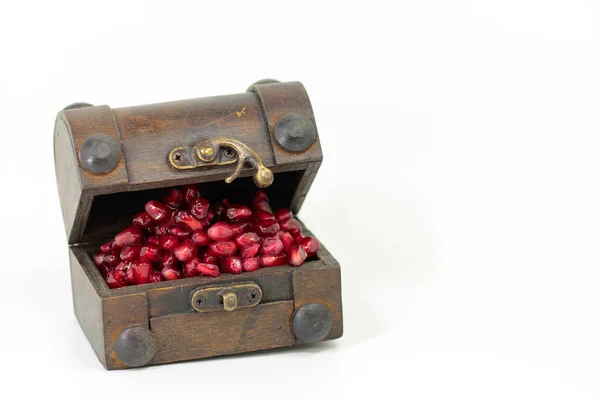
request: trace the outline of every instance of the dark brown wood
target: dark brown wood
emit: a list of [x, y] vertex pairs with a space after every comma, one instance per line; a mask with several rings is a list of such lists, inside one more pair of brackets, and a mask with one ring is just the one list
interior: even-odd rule
[[[321, 164], [322, 155], [318, 139], [305, 153], [289, 154], [272, 141], [272, 125], [283, 115], [291, 113], [314, 118], [304, 88], [299, 83], [254, 85], [249, 93], [110, 110], [107, 106], [78, 108], [59, 112], [55, 129], [55, 152], [57, 180], [67, 235], [69, 239], [74, 308], [77, 319], [102, 364], [108, 369], [130, 368], [115, 353], [115, 341], [122, 349], [126, 332], [135, 327], [137, 331], [148, 329], [142, 337], [152, 339], [152, 345], [144, 349], [155, 353], [148, 365], [266, 349], [297, 344], [291, 324], [294, 312], [308, 302], [317, 302], [329, 308], [333, 316], [334, 326], [325, 341], [342, 335], [340, 271], [338, 263], [324, 247], [300, 268], [286, 266], [267, 268], [237, 276], [224, 274], [217, 278], [199, 277], [114, 289], [109, 288], [90, 258], [98, 246], [128, 224], [133, 213], [138, 212], [149, 198], [160, 198], [168, 187], [198, 182], [205, 197], [240, 199], [253, 193], [252, 169], [247, 167], [231, 185], [221, 181], [232, 172], [233, 167], [223, 167], [178, 171], [169, 166], [166, 156], [173, 147], [194, 145], [205, 139], [222, 136], [240, 140], [257, 152], [264, 162], [275, 174], [275, 182], [266, 190], [275, 207], [289, 207], [298, 212]], [[225, 287], [244, 281], [256, 283], [264, 293], [258, 306], [232, 311], [197, 312], [191, 307], [190, 296], [199, 288], [217, 285]], [[104, 175], [94, 175], [81, 168], [77, 153], [82, 142], [92, 134], [103, 134], [115, 139], [121, 146], [122, 159], [115, 170]]]

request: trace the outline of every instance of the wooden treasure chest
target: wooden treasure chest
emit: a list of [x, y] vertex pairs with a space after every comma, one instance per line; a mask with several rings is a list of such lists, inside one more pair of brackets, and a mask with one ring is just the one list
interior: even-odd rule
[[97, 356], [106, 369], [120, 369], [247, 352], [335, 339], [343, 335], [340, 266], [333, 256], [296, 217], [322, 162], [322, 152], [311, 106], [305, 88], [298, 82], [282, 83], [266, 79], [251, 86], [246, 93], [116, 109], [75, 102], [58, 113], [54, 132], [55, 167], [62, 211], [68, 241], [75, 315]]

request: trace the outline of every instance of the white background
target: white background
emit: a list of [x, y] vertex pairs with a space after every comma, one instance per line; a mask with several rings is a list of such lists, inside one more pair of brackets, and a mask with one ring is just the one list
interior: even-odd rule
[[[600, 167], [600, 4], [595, 0], [422, 1], [354, 2], [167, 1], [151, 2], [72, 1], [4, 2], [0, 6], [0, 104], [1, 248], [0, 389], [15, 398], [39, 397], [150, 399], [160, 395], [256, 399], [335, 398], [470, 399], [591, 399], [600, 397], [600, 192], [598, 182]], [[67, 250], [54, 176], [52, 135], [55, 112], [75, 101], [124, 106], [241, 92], [257, 79], [302, 80], [311, 97], [326, 159], [300, 215], [342, 264], [345, 334], [340, 340], [315, 346], [118, 372], [104, 372], [79, 327], [72, 312]]]

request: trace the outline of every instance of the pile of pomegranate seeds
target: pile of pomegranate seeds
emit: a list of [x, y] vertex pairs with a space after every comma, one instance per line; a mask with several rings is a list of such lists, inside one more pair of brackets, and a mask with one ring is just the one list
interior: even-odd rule
[[198, 276], [218, 276], [222, 273], [237, 274], [254, 271], [262, 267], [272, 267], [287, 264], [296, 268], [319, 250], [319, 243], [315, 238], [303, 235], [301, 226], [289, 209], [279, 209], [273, 213], [266, 195], [262, 190], [255, 194], [251, 207], [239, 204], [231, 204], [225, 199], [212, 204], [201, 196], [197, 186], [190, 185], [179, 189], [171, 188], [162, 201], [151, 200], [145, 204], [145, 210], [134, 216], [130, 227], [117, 234], [113, 240], [102, 245], [99, 253], [94, 254], [93, 261], [111, 288]]

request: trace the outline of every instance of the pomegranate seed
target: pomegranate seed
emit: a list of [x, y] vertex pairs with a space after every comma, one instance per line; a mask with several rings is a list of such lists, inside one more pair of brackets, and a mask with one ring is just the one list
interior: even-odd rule
[[260, 244], [258, 243], [253, 243], [243, 247], [240, 253], [240, 254], [243, 259], [255, 257], [258, 253], [260, 248]]
[[260, 250], [261, 255], [277, 255], [283, 251], [283, 244], [281, 240], [277, 237], [269, 237], [265, 238], [261, 247]]
[[275, 221], [275, 217], [272, 213], [259, 209], [255, 211], [253, 215], [253, 219], [256, 221], [266, 220]]
[[169, 222], [161, 224], [156, 225], [153, 229], [153, 233], [156, 235], [164, 235], [169, 233], [169, 230], [172, 225], [171, 221], [169, 221]]
[[260, 262], [258, 258], [247, 258], [243, 260], [242, 265], [243, 271], [247, 272], [251, 272], [259, 269], [260, 267]]
[[165, 280], [173, 280], [180, 279], [182, 276], [182, 271], [174, 267], [164, 267], [160, 272], [160, 273]]
[[127, 262], [128, 261], [132, 261], [139, 258], [140, 254], [141, 247], [139, 246], [128, 245], [124, 246], [120, 254], [120, 259]]
[[133, 262], [131, 264], [127, 271], [127, 279], [129, 283], [134, 285], [148, 283], [150, 282], [150, 275], [153, 271], [150, 262], [141, 259]]
[[160, 272], [158, 271], [153, 271], [150, 275], [150, 282], [152, 283], [156, 283], [164, 280]]
[[178, 260], [183, 262], [188, 261], [196, 257], [197, 253], [197, 248], [193, 241], [189, 239], [185, 239], [180, 245], [176, 247], [173, 253]]
[[233, 231], [231, 227], [228, 223], [224, 222], [217, 222], [208, 229], [207, 233], [210, 239], [217, 241], [221, 241], [230, 239], [233, 235]]
[[151, 228], [154, 222], [154, 221], [150, 215], [146, 212], [141, 212], [133, 216], [132, 225], [140, 228], [147, 231]]
[[106, 253], [110, 252], [114, 243], [114, 240], [110, 240], [112, 241], [102, 244], [100, 247], [101, 252]]
[[190, 236], [190, 232], [185, 228], [183, 226], [177, 225], [173, 225], [167, 230], [170, 234], [182, 239], [188, 238]]
[[191, 239], [195, 244], [196, 246], [201, 247], [207, 247], [210, 242], [209, 236], [208, 235], [206, 231], [202, 230], [197, 230], [192, 234]]
[[142, 233], [139, 227], [130, 227], [119, 233], [115, 237], [114, 242], [117, 246], [134, 245], [140, 245], [142, 241]]
[[262, 200], [264, 201], [269, 202], [269, 199], [264, 190], [257, 190], [254, 196], [254, 200]]
[[178, 237], [173, 235], [165, 235], [160, 237], [160, 241], [159, 243], [160, 247], [164, 249], [169, 251], [173, 251], [180, 243], [180, 241]]
[[226, 211], [225, 215], [230, 222], [235, 222], [249, 218], [252, 214], [251, 210], [247, 206], [241, 205], [229, 205]]
[[240, 258], [233, 256], [227, 257], [222, 257], [220, 261], [220, 265], [221, 269], [224, 273], [237, 274], [242, 273], [242, 262]]
[[308, 257], [310, 257], [316, 254], [320, 247], [320, 242], [319, 244], [318, 240], [313, 237], [307, 236], [302, 239], [300, 244], [305, 251]]
[[190, 277], [199, 276], [200, 272], [195, 268], [202, 262], [198, 258], [194, 258], [184, 263], [183, 268], [183, 275], [186, 277]]
[[145, 239], [144, 244], [150, 244], [158, 246], [160, 245], [160, 237], [158, 236], [150, 236]]
[[193, 200], [200, 197], [200, 192], [196, 186], [197, 185], [187, 185], [183, 187], [183, 197], [184, 201], [187, 205], [191, 204]]
[[271, 214], [273, 213], [272, 209], [270, 205], [267, 201], [261, 200], [255, 200], [252, 204], [252, 205], [256, 212], [257, 210], [261, 210], [267, 212]]
[[291, 210], [286, 208], [282, 208], [275, 211], [274, 215], [277, 221], [280, 222], [287, 220], [293, 217]]
[[231, 224], [232, 231], [234, 237], [239, 235], [240, 234], [245, 233], [250, 231], [251, 225], [249, 222], [239, 222]]
[[285, 253], [289, 253], [289, 252], [295, 243], [292, 235], [288, 232], [281, 231], [277, 234], [283, 245], [283, 250]]
[[106, 278], [109, 272], [110, 272], [117, 268], [116, 267], [113, 269], [109, 268], [103, 264], [101, 264], [97, 266], [97, 268], [98, 270], [103, 277]]
[[129, 268], [131, 263], [127, 262], [120, 262], [115, 268], [115, 270], [118, 270], [126, 272]]
[[160, 260], [161, 256], [161, 254], [160, 247], [156, 245], [151, 244], [147, 244], [143, 246], [142, 247], [140, 251], [140, 258], [147, 260], [151, 262], [156, 262]]
[[301, 233], [302, 229], [302, 227], [299, 222], [295, 219], [294, 218], [290, 218], [290, 219], [284, 221], [280, 223], [280, 229], [289, 232], [292, 236], [296, 236]]
[[218, 220], [220, 220], [224, 218], [227, 206], [223, 203], [228, 201], [224, 198], [221, 202], [213, 203], [210, 208], [210, 210], [214, 213], [214, 217]]
[[210, 204], [207, 199], [201, 198], [195, 198], [190, 204], [189, 210], [192, 215], [199, 220], [205, 219], [208, 215]]
[[166, 194], [163, 199], [163, 201], [170, 209], [174, 210], [178, 209], [181, 205], [183, 201], [183, 193], [179, 190], [175, 188], [171, 188]]
[[173, 268], [177, 266], [178, 262], [178, 260], [177, 260], [172, 252], [166, 252], [166, 251], [162, 253], [160, 262], [160, 266], [164, 268], [169, 267]]
[[280, 226], [277, 222], [268, 220], [263, 220], [261, 221], [257, 221], [254, 227], [255, 232], [260, 236], [264, 237], [267, 236], [272, 236], [276, 234], [280, 230]]
[[186, 227], [190, 231], [195, 231], [203, 228], [202, 223], [195, 218], [187, 211], [182, 210], [178, 211], [174, 214], [174, 219], [179, 225]]
[[295, 245], [291, 250], [288, 255], [288, 264], [295, 267], [302, 265], [307, 257], [307, 253], [301, 245]]
[[202, 262], [205, 263], [214, 264], [218, 264], [220, 259], [220, 258], [218, 255], [214, 254], [209, 251], [205, 251], [202, 257]]
[[98, 266], [102, 265], [103, 260], [106, 253], [102, 252], [101, 252], [94, 254], [93, 257], [94, 264], [98, 267]]
[[234, 242], [230, 241], [221, 241], [219, 242], [214, 242], [209, 245], [209, 249], [211, 253], [220, 256], [233, 256], [236, 252], [237, 248]]
[[161, 223], [166, 222], [170, 219], [172, 215], [172, 211], [164, 204], [155, 200], [151, 200], [145, 204], [145, 210], [157, 223]]
[[286, 263], [287, 256], [286, 255], [282, 253], [283, 254], [273, 255], [264, 255], [260, 257], [260, 264], [265, 267], [272, 267], [282, 265]]
[[121, 261], [118, 253], [113, 252], [115, 251], [111, 251], [104, 256], [102, 264], [106, 267], [106, 268], [111, 269], [115, 268]]
[[256, 233], [252, 232], [248, 232], [237, 236], [234, 240], [240, 249], [241, 248], [249, 244], [255, 243], [259, 243], [261, 240], [259, 236]]
[[116, 288], [127, 286], [127, 275], [125, 271], [119, 270], [113, 270], [107, 273], [106, 280], [109, 288], [113, 289]]
[[216, 277], [220, 275], [220, 271], [218, 266], [214, 264], [204, 263], [200, 263], [196, 265], [196, 271], [203, 275], [206, 275]]
[[302, 240], [306, 237], [300, 233], [301, 234], [299, 234], [295, 236], [292, 235], [294, 239], [295, 244], [301, 244]]

